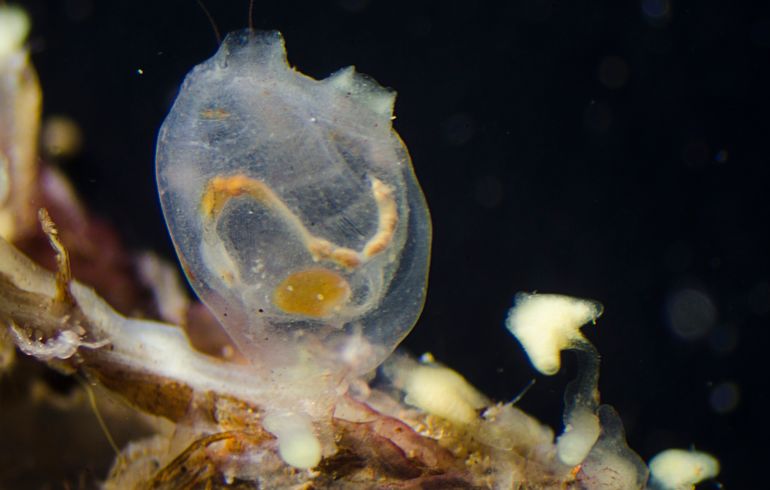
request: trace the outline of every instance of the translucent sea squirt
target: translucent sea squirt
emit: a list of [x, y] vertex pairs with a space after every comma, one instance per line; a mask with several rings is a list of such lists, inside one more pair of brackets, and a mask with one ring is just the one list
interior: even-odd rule
[[395, 94], [348, 67], [319, 82], [288, 67], [283, 40], [279, 33], [247, 30], [229, 34], [215, 56], [190, 71], [159, 133], [156, 160], [157, 179], [163, 212], [179, 257], [190, 283], [253, 367], [258, 384], [281, 395], [271, 399], [265, 426], [274, 426], [284, 458], [299, 467], [312, 467], [320, 457], [320, 446], [309, 455], [290, 454], [299, 440], [313, 440], [309, 421], [330, 418], [335, 396], [345, 392], [350, 382], [377, 367], [411, 329], [424, 303], [431, 234], [429, 214], [407, 151], [391, 124]]
[[[191, 70], [159, 134], [156, 165], [162, 208], [178, 254], [192, 287], [217, 317], [243, 354], [254, 364], [274, 368], [299, 363], [301, 358], [326, 368], [364, 372], [376, 367], [410, 330], [423, 306], [431, 230], [427, 208], [405, 147], [390, 125], [395, 94], [348, 67], [319, 82], [292, 69], [287, 63], [283, 40], [279, 33], [246, 30], [229, 34], [214, 57]], [[350, 341], [356, 342], [365, 355], [350, 357]]]

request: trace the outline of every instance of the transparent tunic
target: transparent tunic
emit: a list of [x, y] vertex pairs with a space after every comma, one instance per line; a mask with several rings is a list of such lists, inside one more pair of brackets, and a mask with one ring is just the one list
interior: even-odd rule
[[165, 217], [183, 268], [196, 293], [214, 313], [240, 350], [257, 367], [279, 368], [302, 364], [328, 374], [336, 372], [365, 373], [379, 365], [411, 329], [424, 303], [431, 234], [429, 214], [406, 148], [390, 125], [395, 94], [348, 67], [319, 82], [289, 67], [280, 33], [245, 30], [229, 34], [214, 57], [197, 66], [188, 75], [158, 137], [156, 165], [159, 190]]

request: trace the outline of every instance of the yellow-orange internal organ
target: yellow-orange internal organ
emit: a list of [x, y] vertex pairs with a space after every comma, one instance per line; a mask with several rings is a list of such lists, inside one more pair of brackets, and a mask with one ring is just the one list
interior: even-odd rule
[[332, 316], [344, 306], [350, 297], [351, 291], [347, 280], [335, 271], [323, 268], [312, 268], [292, 273], [275, 288], [273, 299], [275, 306], [287, 313], [316, 318], [322, 318]]
[[372, 193], [379, 212], [377, 232], [365, 245], [361, 252], [337, 245], [323, 238], [315, 236], [308, 230], [300, 219], [267, 184], [260, 180], [240, 174], [230, 176], [218, 176], [211, 179], [205, 189], [201, 201], [201, 211], [207, 223], [213, 222], [219, 217], [228, 201], [241, 196], [248, 196], [269, 209], [285, 222], [303, 242], [315, 261], [329, 260], [348, 270], [356, 269], [365, 261], [382, 252], [390, 245], [398, 220], [398, 213], [392, 187], [377, 179], [372, 177]]

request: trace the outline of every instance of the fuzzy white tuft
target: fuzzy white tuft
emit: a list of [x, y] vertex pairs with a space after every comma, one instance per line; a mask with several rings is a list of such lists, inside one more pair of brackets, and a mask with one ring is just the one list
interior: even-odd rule
[[691, 489], [696, 484], [704, 480], [715, 477], [719, 472], [719, 461], [713, 456], [707, 453], [693, 450], [673, 449], [668, 449], [653, 457], [649, 464], [652, 480], [656, 488], [667, 490], [684, 490]]
[[506, 323], [507, 327], [523, 346], [535, 368], [542, 373], [548, 375], [556, 374], [560, 368], [560, 352], [584, 339], [579, 327], [589, 322], [594, 322], [602, 314], [602, 307], [598, 302], [553, 294], [536, 294], [518, 293], [515, 305], [510, 311]]

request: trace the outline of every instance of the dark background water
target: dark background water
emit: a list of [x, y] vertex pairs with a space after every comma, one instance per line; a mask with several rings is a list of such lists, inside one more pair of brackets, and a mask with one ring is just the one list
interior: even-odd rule
[[[600, 300], [606, 307], [598, 326], [584, 329], [604, 357], [600, 385], [603, 401], [616, 406], [625, 423], [630, 445], [646, 460], [663, 448], [692, 446], [718, 455], [724, 468], [719, 479], [728, 488], [756, 488], [765, 460], [768, 327], [770, 322], [770, 255], [768, 184], [770, 153], [767, 122], [770, 111], [770, 3], [758, 2], [680, 1], [563, 1], [521, 0], [505, 2], [439, 1], [318, 0], [255, 3], [255, 27], [283, 31], [291, 64], [319, 79], [348, 64], [398, 91], [395, 126], [409, 147], [434, 219], [433, 263], [425, 312], [403, 347], [417, 354], [429, 350], [496, 400], [511, 399], [534, 378], [538, 379], [519, 405], [553, 426], [560, 426], [563, 387], [575, 373], [569, 353], [563, 371], [552, 379], [536, 375], [516, 342], [502, 327], [506, 311], [517, 291], [557, 292]], [[119, 225], [131, 246], [172, 253], [155, 194], [153, 160], [155, 134], [186, 71], [216, 51], [217, 43], [207, 18], [193, 0], [112, 2], [27, 0], [21, 3], [31, 11], [34, 27], [30, 42], [44, 89], [46, 113], [68, 114], [80, 124], [86, 137], [84, 153], [66, 167], [89, 204]], [[208, 1], [208, 8], [222, 32], [247, 26], [247, 1]]]

